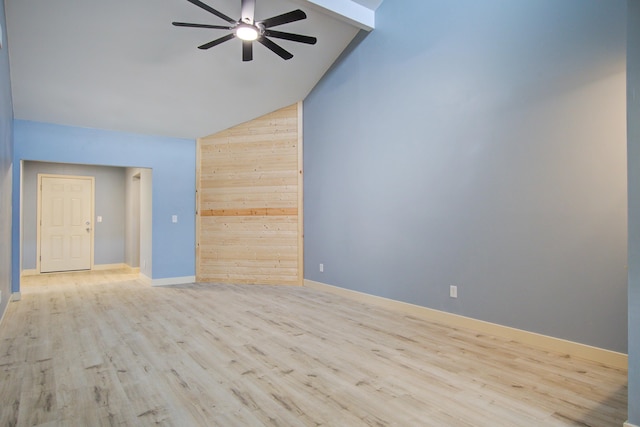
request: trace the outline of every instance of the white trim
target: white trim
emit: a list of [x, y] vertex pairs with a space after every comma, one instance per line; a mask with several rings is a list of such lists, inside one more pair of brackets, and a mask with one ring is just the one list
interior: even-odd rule
[[375, 29], [375, 11], [352, 0], [306, 0], [305, 2], [327, 14], [337, 19], [355, 26], [355, 27], [369, 31]]
[[632, 424], [627, 421], [623, 424], [623, 427], [640, 427], [633, 424]]
[[[9, 305], [8, 303], [5, 307], [5, 309], [0, 316], [0, 325], [1, 325], [8, 310]], [[10, 303], [11, 301], [11, 295], [9, 301]]]
[[471, 329], [491, 335], [505, 338], [546, 350], [570, 355], [570, 356], [597, 362], [613, 367], [623, 369], [628, 369], [628, 356], [625, 354], [553, 337], [509, 327], [442, 311], [368, 294], [305, 279], [304, 286], [318, 290], [333, 293], [347, 298], [393, 310], [401, 311], [408, 314], [428, 320], [442, 323], [450, 326]]
[[16, 302], [21, 300], [21, 293], [19, 292], [15, 292], [11, 294], [11, 302]]
[[[20, 160], [20, 166], [19, 199], [19, 213], [18, 217], [19, 235], [20, 233], [18, 246], [19, 260], [19, 271], [21, 271], [23, 266], [23, 253], [24, 231], [23, 217], [24, 191], [24, 160]], [[21, 285], [21, 280], [18, 275], [17, 283], [12, 283], [12, 288], [15, 284], [19, 292]]]
[[40, 274], [37, 269], [26, 269], [21, 271], [21, 277], [29, 276], [33, 276], [38, 275]]
[[190, 284], [196, 281], [196, 276], [186, 276], [182, 277], [178, 277], [158, 279], [151, 279], [151, 286], [157, 287], [162, 286], [178, 285], [185, 284]]

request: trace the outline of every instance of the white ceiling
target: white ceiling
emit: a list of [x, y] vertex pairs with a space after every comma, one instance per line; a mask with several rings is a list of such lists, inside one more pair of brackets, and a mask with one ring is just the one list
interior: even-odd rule
[[[5, 0], [14, 110], [14, 118], [76, 126], [188, 138], [206, 136], [304, 99], [361, 28], [368, 27], [343, 16], [342, 6], [375, 9], [382, 0], [257, 0], [256, 19], [263, 19], [301, 8], [308, 14], [306, 20], [279, 26], [277, 30], [315, 36], [319, 41], [314, 46], [273, 39], [295, 56], [286, 62], [256, 42], [253, 62], [241, 62], [241, 42], [235, 39], [205, 51], [197, 49], [199, 45], [225, 35], [229, 31], [173, 27], [171, 21], [226, 25], [225, 21], [184, 0]], [[208, 4], [234, 19], [240, 15], [240, 0], [203, 0]], [[339, 3], [339, 8], [327, 9]]]

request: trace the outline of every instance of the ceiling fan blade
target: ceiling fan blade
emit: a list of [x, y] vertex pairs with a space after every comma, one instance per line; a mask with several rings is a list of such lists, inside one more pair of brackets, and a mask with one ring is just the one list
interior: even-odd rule
[[272, 41], [263, 36], [257, 39], [258, 43], [259, 42], [282, 58], [286, 60], [292, 59], [293, 55]]
[[254, 24], [255, 4], [255, 0], [241, 0], [241, 21], [248, 24], [252, 25]]
[[215, 46], [232, 39], [236, 36], [232, 33], [225, 36], [212, 41], [197, 47], [200, 49], [205, 50]]
[[247, 61], [252, 61], [253, 57], [253, 52], [252, 45], [253, 47], [252, 41], [243, 41], [242, 44], [242, 60], [246, 62]]
[[230, 23], [234, 24], [237, 22], [236, 21], [220, 12], [216, 10], [204, 3], [198, 0], [186, 0], [189, 2], [209, 12]]
[[314, 37], [308, 36], [290, 33], [271, 30], [265, 30], [264, 35], [276, 38], [297, 42], [309, 44], [311, 45], [316, 44], [318, 38]]
[[179, 22], [172, 22], [173, 26], [184, 27], [202, 28], [219, 29], [224, 29], [229, 30], [233, 27], [202, 24], [191, 23]]
[[274, 27], [288, 23], [306, 19], [306, 15], [304, 11], [299, 9], [258, 22], [266, 28]]

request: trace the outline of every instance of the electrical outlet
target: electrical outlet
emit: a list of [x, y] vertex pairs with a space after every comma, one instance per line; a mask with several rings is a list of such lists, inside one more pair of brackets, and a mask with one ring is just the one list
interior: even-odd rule
[[456, 298], [458, 297], [458, 293], [457, 286], [453, 285], [451, 285], [450, 288], [450, 297], [452, 298]]
[[324, 266], [321, 262], [319, 265], [319, 271], [322, 272], [324, 271]]

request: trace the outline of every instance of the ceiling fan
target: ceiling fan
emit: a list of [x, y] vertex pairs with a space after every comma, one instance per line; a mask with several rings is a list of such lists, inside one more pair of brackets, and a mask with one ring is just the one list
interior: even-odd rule
[[231, 30], [231, 33], [197, 47], [205, 50], [237, 37], [242, 40], [242, 61], [249, 61], [253, 60], [253, 41], [257, 41], [285, 60], [290, 60], [294, 56], [289, 52], [268, 38], [269, 37], [313, 45], [318, 40], [314, 37], [273, 30], [270, 28], [301, 20], [306, 19], [306, 13], [299, 9], [259, 21], [254, 21], [255, 0], [241, 0], [241, 19], [236, 21], [199, 0], [186, 0], [193, 4], [228, 22], [229, 26], [214, 25], [180, 22], [173, 22], [173, 26], [184, 27]]

